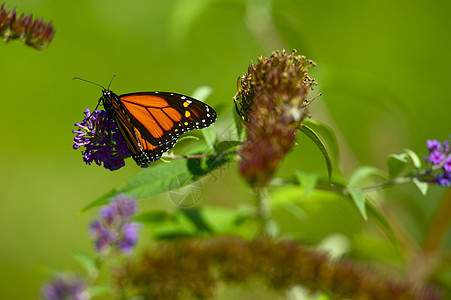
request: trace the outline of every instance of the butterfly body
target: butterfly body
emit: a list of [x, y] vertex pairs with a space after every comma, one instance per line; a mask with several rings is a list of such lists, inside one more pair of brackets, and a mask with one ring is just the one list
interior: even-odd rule
[[181, 94], [165, 92], [141, 92], [118, 95], [108, 89], [103, 89], [103, 95], [99, 101], [117, 125], [126, 143], [131, 155], [138, 165], [142, 166], [150, 163], [160, 158], [162, 154], [172, 148], [181, 134], [194, 129], [202, 129], [214, 123], [217, 117], [216, 112], [208, 105], [198, 100]]

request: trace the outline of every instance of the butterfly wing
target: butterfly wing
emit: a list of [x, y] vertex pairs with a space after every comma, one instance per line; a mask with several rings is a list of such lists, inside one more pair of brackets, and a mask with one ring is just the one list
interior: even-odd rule
[[121, 132], [123, 135], [132, 156], [138, 165], [146, 164], [158, 159], [163, 153], [169, 150], [173, 147], [179, 136], [185, 132], [195, 129], [202, 129], [212, 124], [217, 118], [216, 112], [209, 106], [202, 102], [187, 96], [175, 93], [161, 92], [144, 92], [140, 93], [135, 93], [125, 94], [118, 97], [119, 105], [115, 110], [115, 119]]
[[126, 114], [118, 112], [115, 115], [115, 120], [118, 127], [123, 137], [132, 157], [136, 162], [139, 166], [151, 163], [151, 162], [159, 159], [163, 153], [171, 149], [177, 140], [173, 140], [161, 145], [157, 146], [153, 145], [143, 138], [141, 134], [132, 124]]
[[120, 96], [120, 101], [130, 118], [132, 123], [139, 131], [142, 135], [142, 137], [154, 145], [162, 145], [177, 138], [183, 133], [195, 129], [202, 129], [212, 124], [216, 119], [216, 113], [211, 107], [200, 101], [180, 94], [163, 92], [145, 92], [126, 94]]

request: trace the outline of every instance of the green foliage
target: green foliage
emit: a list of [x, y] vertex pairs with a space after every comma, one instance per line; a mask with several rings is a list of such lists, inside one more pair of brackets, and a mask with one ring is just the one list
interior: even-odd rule
[[327, 169], [330, 182], [332, 175], [332, 163], [328, 150], [327, 150], [325, 145], [321, 140], [317, 134], [309, 127], [307, 125], [303, 125], [301, 128], [301, 132], [302, 132], [310, 138], [315, 144], [321, 152], [326, 162]]
[[[347, 236], [350, 243], [349, 259], [363, 265], [368, 261], [386, 274], [400, 273], [405, 277], [415, 272], [416, 256], [433, 231], [443, 190], [428, 185], [422, 162], [427, 138], [442, 138], [449, 134], [448, 121], [450, 108], [448, 83], [449, 51], [448, 27], [442, 24], [451, 17], [450, 9], [419, 1], [405, 2], [308, 2], [295, 0], [257, 1], [138, 1], [123, 3], [101, 0], [92, 2], [68, 2], [66, 6], [20, 1], [7, 4], [8, 8], [51, 21], [58, 34], [46, 50], [35, 51], [18, 43], [0, 44], [4, 60], [1, 73], [3, 109], [6, 113], [0, 121], [3, 132], [0, 217], [4, 221], [0, 299], [35, 298], [43, 277], [32, 268], [36, 261], [59, 266], [70, 266], [68, 247], [83, 250], [73, 256], [87, 273], [95, 273], [96, 261], [88, 256], [92, 245], [86, 241], [86, 228], [95, 209], [122, 192], [137, 196], [146, 207], [136, 219], [145, 225], [143, 244], [149, 232], [154, 241], [233, 234], [251, 238], [260, 233], [260, 223], [252, 191], [239, 180], [235, 165], [237, 155], [220, 156], [238, 149], [245, 138], [242, 121], [236, 114], [230, 115], [236, 80], [259, 55], [269, 55], [273, 49], [295, 49], [319, 63], [312, 74], [319, 82], [317, 89], [324, 94], [309, 106], [313, 119], [305, 120], [303, 132], [314, 142], [314, 150], [301, 143], [280, 166], [276, 178], [267, 189], [272, 214], [265, 224], [265, 231], [277, 239], [293, 238], [313, 249], [327, 236], [338, 232]], [[104, 85], [113, 74], [119, 74], [112, 87], [118, 94], [139, 91], [174, 91], [205, 99], [216, 109], [223, 107], [216, 126], [193, 134], [198, 140], [182, 140], [174, 149], [177, 154], [218, 154], [216, 158], [170, 159], [168, 163], [157, 162], [145, 171], [130, 163], [121, 171], [108, 173], [94, 165], [84, 166], [79, 151], [70, 151], [72, 124], [79, 121], [84, 109], [94, 108], [100, 95], [92, 85], [75, 85], [70, 79], [77, 75]], [[193, 209], [180, 208], [160, 196], [195, 183], [203, 177], [207, 196]], [[419, 279], [426, 284], [430, 278], [442, 289], [451, 291], [449, 261], [438, 255], [433, 257], [439, 266], [436, 270], [425, 260], [417, 260], [431, 277]], [[421, 72], [434, 75], [433, 86], [426, 94], [411, 85], [418, 82], [419, 56], [431, 60]], [[95, 298], [111, 298], [109, 286], [95, 283], [88, 291]], [[439, 249], [430, 253], [448, 253], [451, 246], [449, 232], [444, 230]], [[232, 166], [214, 178], [209, 174], [228, 163]], [[51, 244], [50, 251], [28, 251], [41, 248]], [[403, 153], [386, 156], [407, 146]], [[209, 85], [194, 92], [192, 87]], [[240, 297], [219, 295], [220, 299]], [[335, 131], [343, 147], [339, 149]], [[330, 299], [322, 293], [317, 299]], [[325, 161], [328, 175], [323, 177]], [[82, 216], [73, 214], [81, 208]], [[376, 166], [359, 168], [359, 164]]]

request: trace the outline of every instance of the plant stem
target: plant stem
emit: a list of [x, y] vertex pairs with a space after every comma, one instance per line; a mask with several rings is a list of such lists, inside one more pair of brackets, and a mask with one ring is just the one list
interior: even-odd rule
[[237, 151], [231, 151], [229, 152], [222, 153], [208, 154], [202, 154], [188, 155], [184, 155], [166, 154], [162, 155], [162, 158], [173, 159], [197, 159], [201, 158], [218, 157], [221, 159], [222, 158], [225, 156], [232, 155], [237, 153]]
[[269, 221], [271, 214], [271, 210], [266, 191], [265, 187], [260, 189], [255, 190], [256, 194], [257, 216], [260, 222], [261, 226], [261, 231], [264, 235], [267, 222]]

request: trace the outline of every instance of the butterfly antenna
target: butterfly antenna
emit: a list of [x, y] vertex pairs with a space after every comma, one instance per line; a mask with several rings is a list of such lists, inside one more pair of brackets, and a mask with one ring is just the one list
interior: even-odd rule
[[113, 74], [113, 75], [110, 81], [108, 87], [108, 91], [110, 87], [112, 82], [116, 75], [117, 74]]
[[104, 90], [105, 90], [105, 86], [104, 88], [103, 86], [99, 84], [85, 79], [79, 77], [75, 77], [71, 79], [73, 80], [77, 79], [83, 81], [96, 85], [100, 87]]

